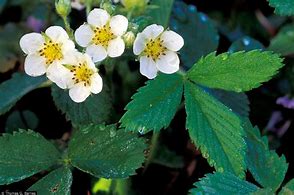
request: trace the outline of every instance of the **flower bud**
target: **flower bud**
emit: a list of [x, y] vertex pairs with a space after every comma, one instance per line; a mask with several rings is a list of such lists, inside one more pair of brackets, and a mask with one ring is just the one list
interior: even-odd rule
[[135, 37], [134, 33], [131, 31], [128, 32], [123, 35], [123, 38], [126, 45], [127, 48], [132, 47], [133, 43], [134, 43]]
[[55, 3], [55, 7], [58, 14], [62, 17], [67, 17], [69, 14], [71, 10], [71, 1], [69, 0], [56, 0]]
[[121, 0], [121, 4], [128, 10], [134, 10], [134, 9], [140, 12], [143, 12], [145, 9], [149, 0]]

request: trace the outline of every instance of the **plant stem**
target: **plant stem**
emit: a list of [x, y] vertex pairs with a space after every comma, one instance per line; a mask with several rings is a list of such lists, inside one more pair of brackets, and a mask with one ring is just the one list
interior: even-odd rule
[[144, 169], [143, 173], [144, 172], [146, 171], [148, 167], [151, 163], [155, 156], [156, 152], [158, 148], [160, 135], [160, 132], [153, 132], [152, 138], [151, 139], [151, 143], [149, 155], [146, 162]]

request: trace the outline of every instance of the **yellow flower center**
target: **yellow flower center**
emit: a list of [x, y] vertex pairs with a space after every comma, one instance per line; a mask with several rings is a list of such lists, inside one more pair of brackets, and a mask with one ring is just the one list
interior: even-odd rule
[[166, 55], [166, 53], [165, 53], [167, 49], [164, 45], [163, 47], [163, 40], [161, 38], [158, 38], [154, 39], [150, 39], [147, 43], [145, 48], [143, 52], [148, 58], [152, 58], [155, 61], [159, 59], [161, 55]]
[[61, 44], [59, 43], [55, 43], [50, 40], [49, 40], [45, 42], [43, 48], [39, 50], [39, 55], [45, 57], [46, 61], [46, 64], [49, 65], [53, 63], [53, 61], [58, 60], [64, 59], [63, 58], [63, 56], [61, 48]]
[[101, 28], [97, 27], [94, 28], [94, 35], [92, 39], [92, 42], [97, 45], [101, 45], [105, 47], [107, 47], [108, 46], [110, 41], [116, 38], [116, 36], [112, 33], [111, 28], [109, 24], [107, 24], [102, 27]]
[[75, 84], [82, 82], [84, 82], [84, 86], [90, 86], [91, 84], [91, 77], [94, 73], [94, 71], [88, 67], [86, 62], [82, 63], [78, 63], [80, 64], [77, 66], [70, 66], [69, 68], [70, 70], [73, 74], [72, 80], [74, 80]]

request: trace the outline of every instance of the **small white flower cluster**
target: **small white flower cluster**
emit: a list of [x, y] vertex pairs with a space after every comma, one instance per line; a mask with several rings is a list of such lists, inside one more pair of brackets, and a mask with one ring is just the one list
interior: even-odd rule
[[[84, 53], [79, 52], [75, 47], [74, 43], [63, 28], [58, 26], [51, 26], [43, 33], [30, 33], [23, 36], [20, 41], [20, 47], [27, 56], [25, 60], [24, 68], [26, 73], [31, 76], [39, 76], [46, 73], [48, 78], [62, 89], [69, 89], [69, 95], [73, 101], [78, 103], [84, 101], [91, 93], [96, 94], [102, 91], [103, 82], [94, 63], [103, 61], [107, 57], [115, 58], [121, 56], [125, 49], [125, 43], [122, 37], [125, 35], [128, 27], [128, 22], [127, 18], [121, 15], [110, 16], [105, 10], [96, 8], [90, 12], [87, 18], [87, 22], [79, 27], [75, 32], [75, 41], [82, 47], [86, 48]], [[147, 27], [140, 33], [138, 33], [133, 46], [133, 53], [140, 56], [140, 70], [141, 74], [151, 79], [156, 77], [158, 70], [169, 75], [179, 70], [179, 59], [176, 52], [181, 49], [184, 44], [183, 38], [175, 32], [168, 30], [164, 31], [164, 27], [154, 24]]]

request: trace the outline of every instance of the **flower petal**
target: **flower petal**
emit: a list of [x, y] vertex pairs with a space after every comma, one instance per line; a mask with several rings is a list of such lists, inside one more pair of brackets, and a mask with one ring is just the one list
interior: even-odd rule
[[144, 34], [150, 39], [152, 38], [153, 39], [159, 36], [164, 30], [163, 26], [155, 24], [153, 24], [148, 26], [141, 32]]
[[179, 64], [180, 62], [178, 56], [175, 52], [169, 51], [170, 52], [166, 52], [166, 55], [161, 57], [160, 59], [156, 61], [156, 65], [159, 71], [160, 71], [167, 74], [171, 74], [177, 72], [179, 69]]
[[83, 24], [85, 25], [81, 25], [75, 32], [75, 39], [78, 44], [83, 47], [87, 47], [90, 43], [94, 35], [94, 33], [92, 29], [89, 24]]
[[106, 50], [103, 46], [99, 45], [95, 45], [93, 44], [89, 46], [86, 49], [86, 53], [90, 56], [91, 56], [92, 59], [95, 63], [103, 60], [107, 57], [107, 52]]
[[48, 28], [45, 32], [46, 35], [54, 41], [60, 42], [64, 42], [62, 41], [69, 39], [69, 37], [67, 33], [62, 27], [58, 26], [52, 26]]
[[118, 37], [115, 39], [110, 41], [107, 49], [107, 52], [109, 56], [114, 58], [115, 57], [121, 56], [123, 53], [125, 49], [125, 44], [123, 40], [121, 39], [123, 38]]
[[184, 39], [178, 34], [173, 31], [166, 31], [162, 33], [161, 37], [164, 42], [163, 43], [164, 46], [168, 49], [172, 51], [178, 51], [183, 47], [184, 43]]
[[157, 69], [155, 63], [151, 58], [147, 58], [146, 56], [142, 56], [140, 59], [140, 73], [145, 76], [149, 79], [152, 79], [156, 77], [157, 73]]
[[128, 21], [126, 17], [121, 15], [117, 15], [112, 17], [109, 24], [113, 33], [115, 33], [113, 34], [117, 36], [121, 36], [127, 31], [128, 25]]
[[57, 84], [60, 88], [64, 89], [68, 88], [70, 84], [72, 81], [72, 76], [73, 76], [69, 69], [66, 68], [62, 65], [58, 63], [54, 63], [48, 67], [47, 72], [47, 77], [53, 82]]
[[77, 50], [75, 48], [75, 46], [74, 42], [69, 39], [67, 40], [65, 40], [62, 45], [62, 50], [63, 54]]
[[29, 54], [35, 53], [37, 51], [43, 46], [43, 44], [45, 41], [42, 35], [38, 33], [28, 33], [30, 34], [25, 34], [20, 40], [19, 44], [24, 53]]
[[90, 68], [95, 72], [97, 72], [97, 69], [93, 61], [89, 55], [85, 53], [86, 54], [83, 54], [84, 57], [83, 58], [84, 62], [85, 60], [87, 64], [89, 68]]
[[91, 25], [98, 27], [101, 27], [107, 23], [110, 17], [111, 16], [107, 13], [108, 12], [102, 9], [96, 8], [92, 10], [89, 14], [87, 18], [87, 22]]
[[86, 100], [86, 98], [90, 95], [91, 91], [90, 93], [90, 88], [88, 87], [86, 87], [82, 84], [84, 83], [79, 83], [75, 85], [69, 90], [69, 95], [72, 100], [77, 103], [80, 103]]
[[27, 74], [34, 77], [43, 75], [46, 71], [46, 66], [45, 59], [42, 57], [36, 54], [29, 54], [26, 58], [24, 64], [24, 69], [26, 73]]
[[96, 73], [92, 76], [91, 83], [91, 92], [95, 94], [97, 94], [102, 91], [103, 85], [103, 81], [101, 77], [98, 73]]
[[147, 40], [146, 36], [142, 33], [138, 33], [133, 45], [133, 53], [136, 55], [140, 55], [143, 51], [145, 48]]

